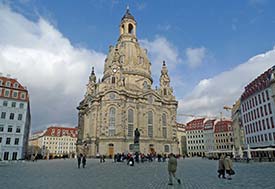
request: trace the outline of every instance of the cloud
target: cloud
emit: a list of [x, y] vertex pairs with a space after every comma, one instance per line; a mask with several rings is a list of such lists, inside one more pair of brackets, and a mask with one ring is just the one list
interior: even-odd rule
[[[184, 113], [200, 115], [204, 115], [219, 116], [219, 114], [222, 110], [223, 106], [226, 105], [232, 106], [235, 102], [241, 95], [244, 90], [244, 87], [262, 73], [274, 65], [275, 59], [275, 49], [274, 49], [267, 52], [253, 57], [246, 62], [237, 66], [231, 70], [226, 71], [215, 76], [211, 78], [201, 80], [189, 94], [189, 95], [179, 100], [179, 104], [178, 113]], [[178, 117], [178, 121], [184, 121], [187, 119], [184, 117]], [[231, 116], [228, 113], [227, 116]]]
[[168, 69], [171, 70], [178, 64], [181, 62], [181, 59], [178, 52], [177, 48], [170, 42], [164, 37], [160, 36], [156, 36], [154, 40], [150, 41], [147, 39], [142, 39], [141, 38], [140, 43], [142, 47], [147, 49], [149, 54], [149, 59], [151, 60], [152, 64], [152, 68], [151, 68], [153, 76], [160, 75], [160, 72], [162, 65], [163, 60], [165, 60], [168, 66]]
[[199, 67], [197, 66], [201, 65], [206, 55], [206, 48], [202, 47], [198, 48], [187, 48], [185, 52], [186, 58], [186, 63], [192, 68]]
[[32, 119], [32, 128], [35, 130], [54, 123], [75, 126], [77, 123], [77, 113], [76, 108], [78, 104], [83, 97], [90, 72], [92, 66], [95, 66], [96, 73], [103, 73], [103, 65], [105, 54], [79, 47], [75, 47], [70, 43], [69, 39], [65, 38], [54, 26], [42, 17], [39, 18], [37, 22], [31, 21], [20, 14], [13, 11], [8, 6], [0, 5], [0, 12], [0, 72], [7, 74], [11, 74], [13, 77], [17, 78], [20, 83], [27, 87], [30, 95]]

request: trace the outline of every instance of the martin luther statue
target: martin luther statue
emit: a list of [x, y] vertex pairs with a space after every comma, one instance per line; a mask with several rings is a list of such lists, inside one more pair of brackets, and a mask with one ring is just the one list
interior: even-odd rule
[[139, 141], [140, 133], [138, 129], [139, 128], [136, 128], [134, 133], [135, 135], [134, 140], [134, 144], [139, 144]]

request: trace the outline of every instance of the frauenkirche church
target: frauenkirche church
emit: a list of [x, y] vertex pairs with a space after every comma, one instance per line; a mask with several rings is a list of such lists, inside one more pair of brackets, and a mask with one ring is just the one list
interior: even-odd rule
[[176, 122], [177, 102], [173, 94], [173, 90], [170, 85], [170, 80], [165, 62], [163, 62], [160, 78], [160, 88], [152, 89], [153, 80], [151, 76], [151, 63], [147, 56], [147, 50], [140, 47], [136, 34], [136, 21], [127, 8], [126, 14], [122, 17], [120, 25], [120, 36], [115, 46], [110, 46], [108, 54], [105, 60], [103, 78], [97, 81], [93, 67], [90, 75], [85, 96], [77, 108], [79, 111], [78, 130], [79, 128], [77, 145], [79, 153], [83, 153], [88, 156], [95, 156], [99, 154], [110, 156], [116, 153], [130, 153], [134, 152], [134, 131], [137, 127], [140, 133], [139, 151], [142, 153], [178, 153], [178, 144], [176, 134]]

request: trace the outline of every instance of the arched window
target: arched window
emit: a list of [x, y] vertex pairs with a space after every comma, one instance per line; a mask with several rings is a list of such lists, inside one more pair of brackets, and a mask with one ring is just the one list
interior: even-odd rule
[[167, 89], [164, 89], [164, 95], [167, 95]]
[[165, 113], [163, 113], [162, 116], [162, 133], [164, 138], [167, 138], [167, 118]]
[[134, 25], [130, 24], [128, 26], [128, 32], [129, 34], [133, 34], [133, 26]]
[[153, 113], [154, 112], [150, 111], [148, 113], [148, 135], [149, 137], [153, 137]]
[[111, 83], [114, 84], [115, 84], [115, 77], [112, 77], [111, 79]]
[[134, 123], [134, 113], [132, 109], [129, 109], [128, 112], [128, 135], [129, 137], [133, 137]]
[[109, 136], [114, 136], [115, 134], [115, 117], [116, 111], [114, 107], [112, 107], [111, 109], [110, 107], [109, 114]]

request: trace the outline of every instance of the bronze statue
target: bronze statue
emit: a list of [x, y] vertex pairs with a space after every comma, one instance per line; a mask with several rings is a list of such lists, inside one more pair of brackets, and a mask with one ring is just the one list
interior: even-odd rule
[[134, 134], [135, 134], [134, 141], [135, 144], [139, 144], [139, 141], [140, 133], [138, 129], [139, 128], [136, 128]]

